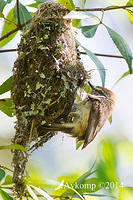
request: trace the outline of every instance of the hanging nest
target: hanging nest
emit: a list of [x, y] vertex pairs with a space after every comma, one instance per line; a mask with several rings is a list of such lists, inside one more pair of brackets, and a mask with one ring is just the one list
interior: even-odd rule
[[[41, 5], [33, 18], [31, 24], [24, 33], [21, 39], [18, 52], [18, 57], [14, 64], [13, 70], [14, 80], [12, 85], [11, 94], [15, 109], [17, 121], [15, 126], [16, 132], [13, 142], [25, 146], [32, 141], [35, 141], [40, 146], [56, 133], [51, 132], [47, 132], [43, 129], [45, 125], [54, 122], [59, 123], [62, 121], [66, 121], [75, 99], [77, 89], [84, 83], [87, 77], [87, 73], [84, 68], [81, 62], [77, 52], [76, 44], [73, 32], [71, 19], [63, 19], [63, 16], [69, 12], [63, 5], [51, 2], [46, 2]], [[22, 178], [24, 174], [25, 164], [27, 161], [27, 155], [22, 152], [16, 150], [14, 153], [13, 164], [16, 169], [14, 173], [14, 181], [19, 187], [17, 193], [20, 189], [20, 185], [22, 188]], [[39, 142], [39, 138], [43, 138], [43, 142]]]

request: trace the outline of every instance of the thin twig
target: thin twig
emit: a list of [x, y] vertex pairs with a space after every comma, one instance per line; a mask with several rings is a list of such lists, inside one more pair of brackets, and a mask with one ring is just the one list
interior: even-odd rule
[[[123, 56], [113, 55], [107, 54], [93, 53], [97, 56], [106, 57], [119, 58], [125, 59], [124, 58]], [[0, 53], [11, 52], [18, 51], [18, 49], [7, 49], [3, 50], [0, 50]], [[80, 54], [88, 55], [85, 53], [85, 52], [80, 52]]]
[[12, 172], [14, 171], [5, 166], [1, 165], [0, 164], [0, 168], [7, 170], [11, 172]]
[[17, 15], [18, 23], [17, 25], [20, 29], [21, 27], [20, 17], [19, 4], [19, 0], [16, 0]]
[[80, 8], [76, 8], [76, 11], [103, 11], [101, 12], [111, 10], [121, 9], [132, 8], [133, 6], [133, 5], [127, 5], [125, 6], [111, 6], [103, 8], [88, 8], [84, 9]]
[[0, 53], [11, 52], [18, 51], [18, 49], [6, 49], [4, 50], [0, 50]]
[[14, 187], [10, 187], [0, 186], [0, 188], [4, 189], [8, 189], [12, 190], [13, 188]]
[[29, 20], [27, 20], [23, 25], [22, 23], [21, 27], [17, 27], [4, 35], [0, 38], [0, 42], [1, 41], [9, 36], [19, 30], [22, 30], [23, 27], [29, 23], [30, 23], [31, 19]]
[[[123, 56], [113, 55], [105, 54], [93, 53], [97, 56], [106, 57], [119, 58], [125, 59], [124, 58]], [[85, 52], [80, 52], [80, 54], [88, 55], [85, 53]]]

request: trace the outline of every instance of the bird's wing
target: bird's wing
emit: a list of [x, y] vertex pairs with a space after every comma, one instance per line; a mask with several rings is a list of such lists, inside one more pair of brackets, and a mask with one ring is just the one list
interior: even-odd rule
[[88, 126], [86, 130], [85, 136], [85, 140], [84, 144], [82, 148], [83, 149], [94, 139], [96, 135], [96, 131], [99, 121], [100, 114], [99, 111], [98, 107], [95, 107], [92, 103], [92, 109], [91, 107], [90, 115], [88, 121]]

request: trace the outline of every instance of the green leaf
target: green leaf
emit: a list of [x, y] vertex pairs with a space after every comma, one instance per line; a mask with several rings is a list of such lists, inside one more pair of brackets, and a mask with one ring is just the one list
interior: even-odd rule
[[28, 186], [26, 186], [29, 193], [34, 200], [39, 200], [37, 196], [31, 188], [31, 187], [27, 185]]
[[[94, 162], [91, 168], [77, 179], [73, 182], [71, 182], [72, 186], [73, 185], [77, 184], [75, 185], [79, 184], [79, 185], [84, 183], [85, 180], [91, 175], [95, 173], [95, 171], [92, 171], [93, 168], [95, 164], [95, 162]], [[70, 190], [71, 189], [67, 189], [62, 195], [63, 196], [70, 196], [74, 195], [75, 192]], [[67, 181], [67, 183], [70, 183], [70, 182]]]
[[37, 2], [32, 4], [27, 5], [27, 6], [36, 8], [41, 4]]
[[4, 170], [0, 168], [0, 181], [2, 181], [2, 180], [5, 176], [5, 171]]
[[40, 195], [48, 200], [53, 200], [53, 198], [52, 197], [47, 194], [49, 193], [47, 193], [41, 189], [32, 185], [31, 186], [32, 188], [37, 191]]
[[126, 9], [126, 10], [128, 17], [129, 18], [131, 23], [133, 23], [133, 11], [128, 9]]
[[27, 152], [26, 148], [25, 148], [21, 145], [17, 144], [14, 144], [10, 145], [0, 146], [0, 150], [7, 149], [12, 149], [21, 150], [22, 151]]
[[9, 196], [6, 192], [1, 189], [0, 190], [0, 197], [4, 200], [13, 200], [13, 198]]
[[105, 85], [106, 74], [104, 66], [98, 58], [90, 51], [84, 47], [77, 41], [77, 44], [81, 47], [83, 48], [86, 53], [91, 59], [95, 64], [97, 68], [99, 71], [100, 76], [101, 78], [103, 88]]
[[91, 175], [95, 173], [95, 169], [94, 171], [92, 171], [95, 165], [95, 162], [94, 162], [90, 169], [78, 178], [76, 181], [77, 182], [80, 184], [81, 183], [87, 178]]
[[96, 197], [108, 197], [116, 199], [116, 198], [117, 197], [108, 195], [100, 194], [83, 194], [86, 195]]
[[[16, 28], [16, 20], [14, 16], [14, 8], [12, 8], [8, 14], [4, 24], [1, 36], [2, 36]], [[7, 44], [9, 42], [14, 38], [17, 33], [17, 30], [16, 32], [12, 34], [6, 38], [1, 41], [0, 42], [0, 48]]]
[[11, 0], [7, 0], [7, 3], [11, 3], [13, 1]]
[[12, 176], [8, 175], [7, 175], [3, 183], [1, 184], [4, 185], [8, 185], [13, 184], [13, 181]]
[[8, 92], [11, 88], [11, 85], [13, 80], [13, 76], [9, 77], [1, 86], [0, 84], [0, 95], [6, 93], [4, 92]]
[[75, 10], [75, 6], [72, 0], [57, 0], [57, 2], [62, 4], [67, 8], [70, 10]]
[[[27, 9], [23, 4], [19, 3], [19, 7], [20, 21], [21, 24], [25, 24], [23, 23], [31, 19], [32, 17], [30, 14], [30, 13]], [[14, 15], [16, 19], [16, 21], [18, 21], [17, 14], [17, 9], [15, 5], [14, 11]], [[29, 27], [29, 24], [24, 27], [25, 29], [28, 25]]]
[[112, 191], [114, 188], [111, 187], [106, 184], [108, 182], [114, 182], [115, 184], [116, 180], [118, 183], [119, 181], [116, 169], [117, 165], [117, 159], [116, 150], [114, 144], [112, 142], [109, 138], [105, 138], [101, 143], [99, 146], [98, 153], [98, 161], [96, 167], [96, 171], [98, 179], [99, 178], [101, 182], [101, 187], [106, 190]]
[[8, 1], [2, 0], [0, 0], [0, 17], [4, 17], [3, 13], [2, 13], [5, 7], [9, 2], [10, 4], [12, 0], [6, 0]]
[[10, 117], [13, 117], [13, 114], [14, 112], [12, 100], [10, 98], [6, 98], [4, 99], [0, 99], [0, 110], [4, 113]]
[[67, 19], [86, 19], [93, 18], [97, 18], [97, 16], [87, 12], [81, 11], [72, 11], [70, 12], [62, 18]]
[[133, 5], [133, 0], [129, 0], [127, 4], [125, 5]]
[[[99, 184], [100, 182], [98, 178], [90, 178], [86, 179], [82, 184], [84, 186], [77, 191], [81, 194], [88, 193], [86, 192], [90, 193], [95, 192], [101, 189], [100, 185]], [[81, 187], [81, 184], [80, 185]]]
[[127, 63], [129, 68], [130, 73], [132, 73], [132, 58], [133, 60], [132, 52], [129, 46], [125, 40], [117, 33], [113, 30], [107, 26], [105, 26], [108, 32], [114, 43], [120, 52], [122, 56], [123, 56]]
[[110, 124], [112, 123], [112, 114], [108, 119]]
[[81, 20], [79, 19], [72, 19], [72, 26], [79, 29], [81, 25]]
[[7, 3], [3, 0], [1, 0], [0, 3], [0, 17], [2, 17], [3, 19], [4, 16], [2, 12], [3, 12], [3, 10]]
[[99, 25], [100, 24], [96, 24], [96, 25], [87, 26], [83, 26], [82, 25], [81, 30], [84, 36], [88, 38], [92, 38], [94, 36]]
[[87, 84], [85, 84], [83, 89], [84, 89], [85, 92], [90, 93], [91, 91], [91, 87]]
[[[130, 75], [130, 72], [128, 71], [126, 72], [118, 79], [114, 85], [116, 85], [120, 80], [128, 75]], [[132, 72], [133, 74], [133, 70], [132, 68]]]
[[81, 141], [76, 141], [76, 150], [77, 150], [83, 145], [84, 141], [85, 140], [79, 140]]

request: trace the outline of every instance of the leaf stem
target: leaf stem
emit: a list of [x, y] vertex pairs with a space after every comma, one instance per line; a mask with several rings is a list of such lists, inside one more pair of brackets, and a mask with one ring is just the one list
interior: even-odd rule
[[[120, 58], [125, 59], [123, 58], [125, 57], [116, 55], [106, 54], [94, 53], [96, 56], [107, 57], [118, 58]], [[80, 54], [88, 55], [86, 53], [86, 52], [80, 52]]]
[[0, 50], [0, 53], [11, 52], [18, 51], [18, 49], [6, 49], [4, 50]]
[[12, 190], [13, 188], [14, 187], [10, 187], [0, 186], [1, 189], [8, 189]]
[[[107, 54], [93, 53], [97, 56], [102, 57], [108, 57], [117, 58], [124, 59], [123, 56], [115, 55]], [[13, 52], [18, 51], [18, 49], [3, 49], [5, 50], [0, 50], [0, 53]], [[85, 52], [80, 52], [80, 54], [88, 55], [85, 53]]]
[[17, 21], [18, 24], [17, 25], [20, 29], [21, 27], [20, 17], [19, 4], [19, 0], [16, 0], [16, 5], [17, 11], [17, 15], [18, 23]]
[[14, 172], [14, 171], [5, 166], [1, 165], [0, 164], [0, 168], [10, 171], [10, 172]]
[[21, 24], [21, 27], [17, 27], [4, 35], [0, 38], [0, 42], [1, 41], [9, 36], [19, 30], [23, 30], [21, 29], [26, 25], [31, 22], [31, 18], [29, 21], [28, 19], [25, 23]]
[[133, 6], [133, 5], [127, 5], [125, 6], [110, 6], [103, 8], [88, 8], [84, 9], [80, 8], [76, 8], [76, 11], [102, 11], [100, 12], [106, 11], [120, 9], [132, 8]]

